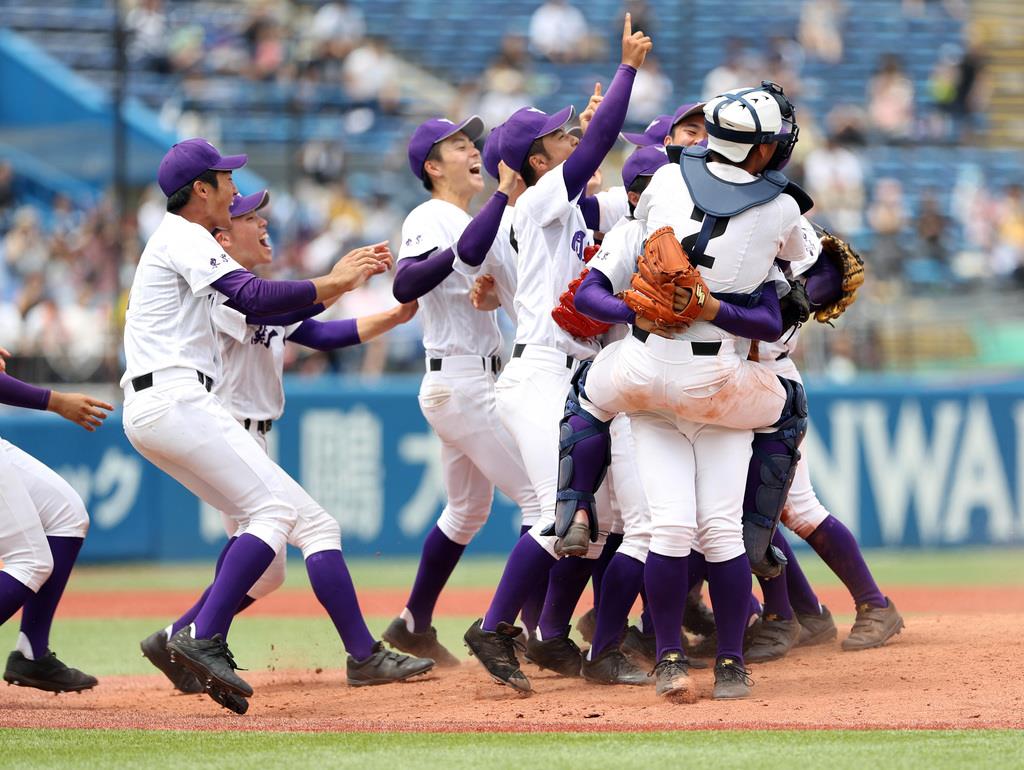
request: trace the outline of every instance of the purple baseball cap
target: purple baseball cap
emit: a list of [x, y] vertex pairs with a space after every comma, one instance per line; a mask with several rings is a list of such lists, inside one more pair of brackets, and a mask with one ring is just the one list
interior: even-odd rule
[[651, 145], [662, 145], [664, 139], [668, 134], [672, 125], [673, 115], [658, 115], [641, 133], [629, 133], [625, 132], [621, 133], [622, 138], [631, 143], [640, 147], [645, 147]]
[[192, 138], [173, 145], [163, 158], [159, 166], [158, 175], [158, 183], [164, 194], [168, 197], [207, 170], [227, 171], [241, 168], [247, 161], [247, 155], [222, 156], [216, 148], [206, 140], [201, 138]]
[[655, 144], [636, 149], [626, 160], [622, 169], [622, 177], [625, 188], [629, 188], [639, 176], [651, 176], [660, 168], [669, 163], [669, 159], [661, 144]]
[[464, 132], [473, 143], [483, 134], [484, 126], [480, 116], [473, 115], [459, 123], [455, 123], [445, 118], [435, 118], [422, 123], [413, 133], [408, 146], [408, 156], [410, 167], [416, 177], [424, 180], [424, 164], [433, 146], [460, 131]]
[[498, 179], [498, 165], [501, 159], [500, 152], [500, 133], [504, 123], [491, 130], [484, 144], [482, 155], [483, 166], [489, 175], [494, 179]]
[[677, 109], [673, 115], [666, 136], [680, 122], [685, 118], [698, 113], [703, 114], [704, 102], [696, 103], [684, 104]]
[[269, 204], [270, 196], [268, 190], [262, 190], [247, 196], [235, 195], [230, 206], [230, 214], [231, 218], [236, 218], [263, 208]]
[[530, 147], [535, 140], [564, 128], [575, 115], [575, 109], [572, 105], [550, 116], [539, 109], [531, 107], [522, 108], [514, 113], [503, 125], [500, 140], [500, 157], [506, 164], [517, 171], [521, 170], [527, 159]]

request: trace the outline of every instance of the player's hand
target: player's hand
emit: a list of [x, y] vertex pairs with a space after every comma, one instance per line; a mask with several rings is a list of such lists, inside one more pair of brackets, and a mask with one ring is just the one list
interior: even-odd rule
[[478, 276], [470, 292], [470, 300], [476, 310], [485, 311], [490, 311], [495, 310], [500, 306], [500, 302], [496, 292], [496, 282], [493, 276], [489, 274]]
[[392, 262], [389, 248], [384, 252], [377, 252], [378, 245], [358, 248], [341, 257], [331, 270], [331, 277], [337, 281], [341, 292], [351, 291], [361, 286], [372, 276], [386, 271]]
[[499, 161], [498, 168], [498, 190], [511, 198], [522, 180], [520, 174], [502, 161]]
[[84, 394], [76, 393], [64, 393], [54, 390], [51, 394], [47, 409], [76, 424], [91, 432], [101, 425], [108, 413], [114, 409], [112, 405]]
[[392, 317], [396, 326], [406, 323], [414, 317], [418, 309], [418, 302], [415, 300], [407, 303], [403, 303], [399, 305], [392, 310]]
[[588, 127], [593, 118], [597, 108], [603, 100], [601, 82], [596, 82], [593, 94], [592, 94], [586, 107], [579, 116], [580, 131], [585, 135]]
[[0, 347], [0, 373], [6, 372], [6, 363], [5, 359], [11, 357], [12, 355], [7, 349]]
[[689, 327], [685, 325], [675, 326], [658, 326], [651, 320], [638, 315], [635, 321], [635, 326], [658, 336], [668, 339], [673, 339], [675, 334], [685, 332]]
[[632, 28], [631, 14], [626, 13], [624, 22], [622, 44], [622, 63], [631, 66], [635, 69], [639, 69], [645, 61], [646, 56], [652, 48], [652, 40], [641, 31], [634, 32]]
[[386, 269], [392, 269], [394, 262], [394, 258], [387, 241], [374, 244], [370, 247], [373, 251], [378, 260], [386, 264]]
[[[713, 321], [717, 316], [721, 306], [721, 302], [712, 295], [708, 293], [705, 303], [700, 313], [697, 317], [697, 320], [704, 321]], [[677, 291], [677, 301], [678, 299], [678, 289]], [[687, 289], [683, 291], [690, 292]]]

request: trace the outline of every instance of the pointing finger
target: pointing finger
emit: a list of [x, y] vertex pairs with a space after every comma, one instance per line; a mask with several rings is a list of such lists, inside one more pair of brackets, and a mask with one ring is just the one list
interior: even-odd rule
[[631, 15], [628, 11], [625, 15], [623, 33], [623, 37], [632, 37]]

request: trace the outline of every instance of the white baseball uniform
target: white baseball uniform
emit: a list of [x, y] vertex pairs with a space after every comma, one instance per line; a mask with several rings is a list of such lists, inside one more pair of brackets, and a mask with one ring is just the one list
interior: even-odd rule
[[[495, 485], [521, 508], [524, 524], [532, 523], [539, 516], [539, 506], [516, 445], [498, 418], [494, 385], [500, 363], [501, 337], [495, 312], [481, 312], [472, 306], [469, 296], [476, 275], [481, 271], [462, 262], [456, 254], [453, 273], [419, 299], [426, 354], [426, 372], [418, 395], [421, 410], [441, 441], [444, 481], [448, 499], [436, 526], [453, 542], [466, 545], [485, 523], [490, 513]], [[472, 216], [453, 204], [433, 198], [416, 207], [404, 221], [398, 260], [419, 256], [455, 246]]]

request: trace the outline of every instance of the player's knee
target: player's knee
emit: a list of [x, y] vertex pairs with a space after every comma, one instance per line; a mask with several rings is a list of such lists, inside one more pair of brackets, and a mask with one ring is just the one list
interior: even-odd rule
[[650, 538], [650, 551], [664, 556], [679, 557], [688, 555], [695, 541], [696, 530], [694, 526], [686, 524], [657, 524], [652, 526]]
[[47, 549], [26, 560], [21, 565], [8, 565], [13, 568], [17, 566], [21, 566], [21, 574], [25, 576], [22, 582], [34, 592], [38, 592], [50, 577], [54, 567], [52, 553]]
[[336, 519], [321, 508], [316, 514], [304, 515], [294, 529], [290, 542], [301, 550], [305, 559], [313, 553], [326, 550], [341, 550], [341, 528]]
[[446, 537], [453, 542], [462, 545], [467, 545], [486, 522], [488, 517], [490, 508], [489, 503], [486, 507], [480, 506], [475, 506], [463, 511], [455, 511], [450, 506], [446, 506], [438, 520], [437, 526]]
[[286, 560], [284, 548], [247, 593], [252, 599], [257, 600], [266, 596], [278, 589], [284, 584], [286, 576]]

